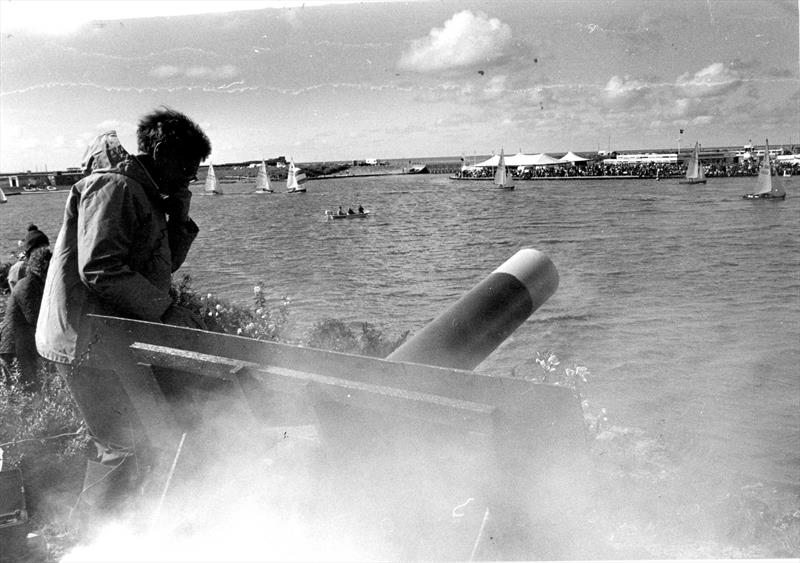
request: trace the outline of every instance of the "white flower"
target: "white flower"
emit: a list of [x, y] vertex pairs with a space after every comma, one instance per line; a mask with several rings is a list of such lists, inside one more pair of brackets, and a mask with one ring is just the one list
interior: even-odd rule
[[260, 285], [255, 285], [253, 289], [254, 293], [257, 294], [261, 293], [262, 289]]

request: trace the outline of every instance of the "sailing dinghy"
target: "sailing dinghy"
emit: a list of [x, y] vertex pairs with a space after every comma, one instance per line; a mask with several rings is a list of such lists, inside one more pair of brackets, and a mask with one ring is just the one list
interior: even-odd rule
[[294, 162], [290, 158], [289, 168], [287, 176], [287, 183], [286, 185], [288, 193], [302, 193], [306, 192], [306, 188], [301, 185], [306, 181], [306, 176], [300, 169], [295, 166]]
[[697, 142], [695, 144], [694, 150], [690, 158], [687, 168], [685, 180], [680, 181], [681, 184], [705, 184], [707, 180], [705, 176], [704, 169], [699, 158], [699, 146]]
[[743, 195], [743, 199], [785, 199], [786, 193], [778, 178], [773, 181], [771, 173], [771, 165], [769, 151], [768, 140], [766, 140], [764, 157], [758, 172], [757, 186], [758, 190], [753, 193]]
[[209, 163], [207, 175], [205, 182], [204, 192], [208, 195], [222, 195], [222, 192], [219, 187], [219, 183], [214, 170], [213, 164]]
[[513, 176], [508, 172], [506, 168], [503, 149], [501, 147], [501, 153], [495, 175], [493, 189], [508, 190], [514, 190], [514, 183]]
[[267, 172], [265, 161], [262, 159], [261, 163], [259, 167], [256, 179], [256, 188], [255, 193], [263, 194], [264, 193], [273, 193], [274, 191], [271, 186], [270, 181], [269, 175]]
[[1, 187], [0, 189], [0, 204], [7, 203], [7, 198], [2, 189]]

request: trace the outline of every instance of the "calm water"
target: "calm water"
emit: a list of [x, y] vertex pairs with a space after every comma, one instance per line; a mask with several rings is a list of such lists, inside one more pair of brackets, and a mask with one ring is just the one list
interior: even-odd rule
[[[392, 336], [419, 329], [519, 249], [530, 246], [548, 253], [560, 272], [560, 289], [478, 370], [501, 374], [549, 349], [566, 364], [587, 365], [592, 375], [583, 392], [593, 408], [606, 407], [611, 424], [620, 432], [638, 436], [628, 455], [628, 464], [642, 463], [635, 448], [657, 443], [660, 461], [651, 474], [679, 469], [692, 478], [694, 493], [724, 483], [765, 488], [761, 499], [778, 514], [786, 503], [797, 509], [800, 472], [800, 178], [788, 181], [786, 202], [748, 202], [739, 197], [751, 188], [754, 179], [713, 179], [700, 188], [653, 180], [522, 182], [514, 192], [492, 192], [484, 182], [454, 182], [443, 176], [406, 176], [309, 182], [307, 194], [252, 195], [248, 186], [223, 184], [224, 197], [195, 195], [192, 212], [202, 231], [182, 271], [191, 274], [195, 287], [246, 304], [259, 281], [274, 298], [289, 296], [293, 331], [298, 340], [315, 321], [333, 317], [349, 321], [368, 321]], [[9, 251], [31, 220], [55, 239], [66, 194], [12, 197], [0, 210], [0, 245]], [[324, 210], [362, 205], [374, 214], [367, 220], [325, 221]]]

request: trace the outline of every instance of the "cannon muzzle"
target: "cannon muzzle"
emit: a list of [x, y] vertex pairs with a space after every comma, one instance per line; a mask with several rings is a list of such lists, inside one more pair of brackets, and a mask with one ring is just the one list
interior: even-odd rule
[[464, 369], [474, 369], [557, 290], [559, 278], [555, 265], [544, 253], [534, 249], [521, 249], [449, 308], [388, 356], [388, 360]]

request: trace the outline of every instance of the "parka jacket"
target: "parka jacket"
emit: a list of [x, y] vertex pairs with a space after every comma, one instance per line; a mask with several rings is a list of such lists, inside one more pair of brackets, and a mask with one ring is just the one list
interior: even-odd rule
[[91, 172], [71, 188], [66, 204], [63, 223], [56, 242], [46, 281], [36, 333], [36, 345], [40, 356], [57, 362], [70, 363], [75, 360], [77, 335], [87, 314], [100, 314], [158, 322], [172, 302], [169, 292], [172, 273], [182, 264], [199, 229], [192, 220], [166, 219], [165, 199], [152, 177], [135, 156], [129, 155], [119, 143], [115, 132], [110, 132], [97, 138], [84, 159], [85, 169]]
[[17, 283], [7, 299], [5, 314], [0, 330], [0, 353], [35, 359], [37, 358], [34, 336], [45, 281], [36, 274], [30, 273]]

